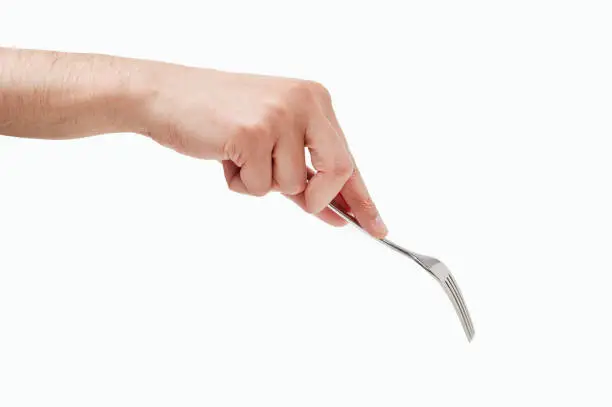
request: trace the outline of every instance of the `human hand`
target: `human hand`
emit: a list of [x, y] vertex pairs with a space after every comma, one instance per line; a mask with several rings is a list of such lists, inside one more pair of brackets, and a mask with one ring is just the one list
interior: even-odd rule
[[[183, 154], [198, 158], [218, 160], [222, 162], [226, 180], [231, 191], [258, 196], [262, 196], [273, 190], [278, 190], [308, 212], [313, 214], [330, 224], [339, 226], [346, 222], [326, 207], [332, 200], [344, 210], [354, 215], [361, 225], [374, 237], [385, 237], [387, 230], [368, 192], [362, 177], [348, 148], [344, 134], [337, 120], [328, 91], [318, 83], [294, 79], [234, 73], [155, 63], [151, 79], [156, 92], [149, 106], [146, 134], [156, 141]], [[307, 168], [305, 152], [306, 147], [309, 151], [315, 172]]]

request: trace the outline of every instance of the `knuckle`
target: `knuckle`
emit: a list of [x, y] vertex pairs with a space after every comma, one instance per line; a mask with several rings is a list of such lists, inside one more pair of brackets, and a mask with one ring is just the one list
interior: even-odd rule
[[273, 123], [277, 123], [282, 122], [288, 118], [289, 114], [289, 109], [287, 105], [283, 103], [272, 103], [267, 106], [267, 113], [266, 115], [268, 120]]
[[349, 181], [353, 181], [358, 179], [360, 176], [359, 170], [357, 167], [353, 166], [353, 169], [349, 177]]
[[244, 142], [250, 142], [254, 138], [258, 138], [267, 135], [269, 132], [269, 127], [267, 123], [263, 120], [251, 123], [237, 125], [234, 133], [238, 139], [240, 139]]
[[236, 136], [227, 142], [224, 147], [224, 156], [240, 168], [246, 163], [247, 158], [247, 154], [245, 153], [247, 150], [241, 140], [240, 137]]
[[336, 162], [333, 167], [333, 172], [336, 176], [348, 179], [351, 177], [354, 172], [354, 167], [352, 161], [347, 159], [341, 159]]
[[268, 148], [273, 141], [272, 138], [273, 135], [271, 130], [272, 126], [262, 121], [256, 123], [245, 125], [237, 125], [231, 133], [232, 135], [224, 147], [224, 156], [233, 161], [237, 166], [242, 167], [251, 157]]
[[308, 105], [314, 103], [315, 101], [314, 93], [312, 91], [311, 86], [309, 81], [301, 81], [301, 80], [293, 83], [292, 87], [289, 89], [289, 93], [292, 99], [300, 105]]
[[327, 102], [331, 102], [331, 94], [330, 92], [325, 86], [318, 82], [314, 81], [307, 81], [310, 90], [319, 100], [323, 100]]

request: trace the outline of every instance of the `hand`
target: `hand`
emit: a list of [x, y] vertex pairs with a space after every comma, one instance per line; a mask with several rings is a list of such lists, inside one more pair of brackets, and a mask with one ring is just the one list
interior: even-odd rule
[[[165, 64], [157, 65], [154, 81], [156, 89], [154, 100], [150, 105], [150, 123], [146, 133], [156, 141], [181, 153], [194, 157], [221, 161], [229, 188], [235, 192], [262, 196], [273, 190], [280, 191], [307, 211], [316, 215], [330, 224], [339, 226], [346, 223], [326, 207], [332, 200], [345, 210], [353, 214], [367, 231], [377, 237], [385, 237], [387, 230], [369, 194], [349, 149], [333, 109], [330, 96], [326, 89], [318, 83], [293, 79], [222, 72]], [[306, 167], [305, 147], [309, 150], [315, 172]]]
[[[12, 136], [57, 139], [76, 138], [108, 133], [142, 133], [181, 153], [194, 157], [221, 160], [230, 190], [260, 196], [272, 190], [279, 190], [309, 212], [334, 225], [346, 223], [326, 207], [332, 200], [342, 209], [352, 214], [366, 230], [376, 237], [383, 237], [387, 232], [351, 155], [333, 109], [329, 93], [320, 84], [301, 80], [221, 72], [156, 62], [123, 58], [97, 54], [75, 54], [45, 51], [0, 48], [1, 67], [0, 72], [0, 134]], [[305, 147], [309, 150], [315, 172], [307, 169]]]

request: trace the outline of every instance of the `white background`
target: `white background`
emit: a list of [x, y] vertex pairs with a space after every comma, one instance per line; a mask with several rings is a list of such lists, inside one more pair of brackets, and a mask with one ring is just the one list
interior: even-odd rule
[[612, 135], [612, 14], [607, 1], [488, 1], [366, 2], [290, 1], [142, 2], [0, 1], [0, 42], [5, 46], [106, 53], [224, 69], [307, 78], [321, 81], [331, 90], [338, 115], [369, 186], [396, 241], [420, 252], [441, 258], [450, 266], [466, 297], [477, 331], [474, 342], [468, 345], [451, 306], [438, 285], [418, 267], [350, 228], [334, 229], [305, 214], [282, 197], [251, 198], [228, 192], [219, 164], [186, 158], [139, 136], [125, 134], [62, 142], [0, 138], [0, 406], [301, 406], [578, 405], [610, 405], [609, 381], [612, 362], [610, 250], [612, 223], [610, 139]]

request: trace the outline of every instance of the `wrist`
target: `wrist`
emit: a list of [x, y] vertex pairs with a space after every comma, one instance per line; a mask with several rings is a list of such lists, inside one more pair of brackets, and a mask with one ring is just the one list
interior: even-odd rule
[[156, 103], [159, 93], [159, 70], [158, 63], [153, 61], [115, 58], [116, 71], [118, 76], [115, 80], [112, 100], [107, 104], [108, 116], [112, 120], [117, 132], [124, 132], [149, 135], [153, 126], [154, 118], [152, 106]]

